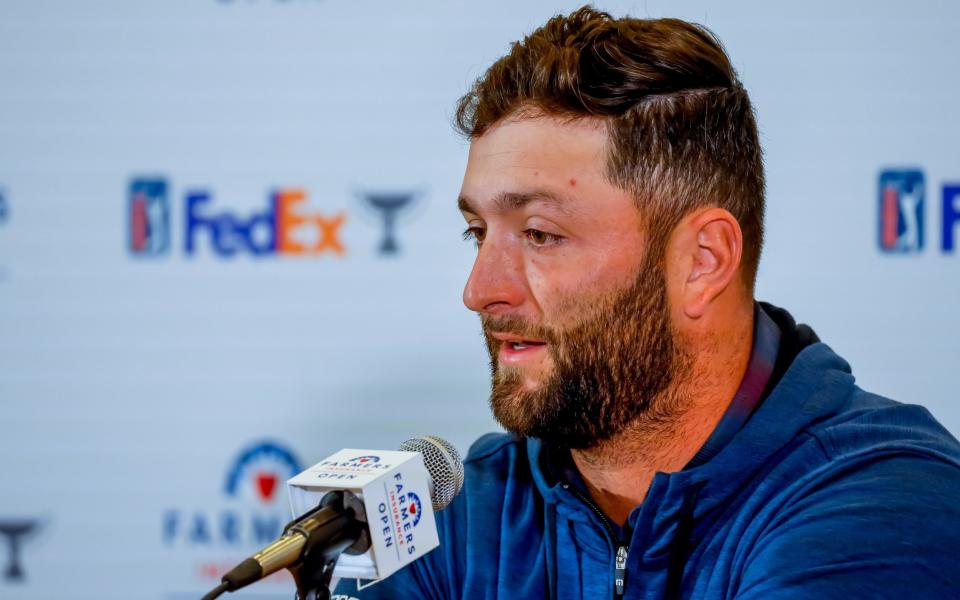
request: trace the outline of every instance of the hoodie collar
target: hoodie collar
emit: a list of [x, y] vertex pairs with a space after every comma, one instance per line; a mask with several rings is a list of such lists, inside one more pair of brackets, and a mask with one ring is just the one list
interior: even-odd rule
[[[790, 442], [805, 428], [837, 412], [854, 385], [849, 365], [825, 344], [815, 341], [798, 352], [782, 374], [776, 372], [769, 384], [775, 386], [744, 426], [707, 462], [672, 473], [659, 472], [655, 476], [644, 502], [631, 513], [629, 523], [635, 526], [641, 512], [657, 521], [673, 518], [680, 509], [684, 495], [694, 488], [699, 490], [699, 500], [692, 510], [701, 515], [734, 494], [771, 456]], [[526, 441], [533, 480], [546, 501], [565, 507], [571, 518], [580, 513], [579, 519], [592, 520], [589, 510], [561, 488], [564, 467], [570, 460], [568, 450], [547, 448], [539, 439], [529, 437]], [[784, 334], [777, 363], [783, 362], [783, 346], [797, 346], [797, 332], [801, 337], [813, 335], [807, 326], [797, 326], [785, 311], [764, 305]], [[655, 510], [640, 511], [647, 504], [659, 508]]]
[[781, 335], [780, 329], [759, 305], [755, 303], [752, 350], [745, 373], [738, 389], [722, 417], [707, 440], [685, 468], [692, 468], [706, 463], [728, 443], [744, 425], [761, 402], [764, 392], [772, 376], [778, 353]]

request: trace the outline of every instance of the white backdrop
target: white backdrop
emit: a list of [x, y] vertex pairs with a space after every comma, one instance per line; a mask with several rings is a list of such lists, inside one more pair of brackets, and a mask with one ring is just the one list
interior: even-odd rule
[[[340, 0], [0, 0], [0, 473], [0, 599], [196, 598], [216, 583], [223, 566], [249, 555], [287, 518], [282, 479], [343, 446], [391, 449], [411, 434], [441, 434], [461, 448], [495, 426], [488, 414], [486, 357], [476, 319], [459, 301], [474, 250], [459, 239], [463, 224], [454, 204], [468, 148], [449, 126], [455, 100], [509, 44], [573, 2], [344, 2]], [[960, 181], [958, 101], [960, 94], [960, 5], [945, 2], [805, 3], [788, 7], [757, 2], [610, 2], [601, 7], [619, 15], [680, 17], [706, 24], [723, 39], [757, 108], [768, 168], [768, 237], [757, 295], [789, 309], [851, 362], [862, 386], [894, 398], [926, 405], [954, 433], [960, 432], [956, 392], [960, 256], [941, 250], [944, 186]], [[188, 194], [209, 194], [198, 214], [219, 219], [223, 244], [237, 242], [230, 229], [256, 216], [269, 220], [272, 193], [300, 189], [308, 196], [291, 214], [327, 223], [285, 228], [301, 244], [328, 243], [318, 254], [218, 255], [208, 230], [199, 231], [194, 254], [185, 251]], [[923, 248], [882, 252], [880, 172], [922, 171]], [[170, 250], [157, 256], [131, 252], [131, 181], [165, 181], [166, 193], [148, 215], [155, 241], [164, 241], [163, 210], [167, 213]], [[384, 217], [368, 201], [375, 194], [412, 198], [393, 228], [398, 253], [383, 255]], [[291, 583], [281, 578], [245, 592], [248, 598], [290, 598]], [[913, 230], [894, 209], [894, 234], [907, 243]], [[267, 229], [254, 227], [254, 244], [269, 244]]]

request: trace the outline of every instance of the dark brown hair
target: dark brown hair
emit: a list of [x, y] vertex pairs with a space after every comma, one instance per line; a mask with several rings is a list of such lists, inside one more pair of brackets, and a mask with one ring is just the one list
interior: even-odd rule
[[627, 190], [636, 198], [651, 239], [652, 251], [662, 252], [669, 235], [684, 216], [698, 207], [719, 206], [731, 212], [740, 224], [744, 237], [742, 271], [744, 283], [752, 291], [763, 240], [764, 173], [756, 123], [750, 102], [719, 40], [707, 28], [675, 19], [616, 19], [587, 5], [566, 16], [557, 16], [519, 42], [514, 42], [509, 53], [494, 63], [457, 105], [456, 127], [469, 138], [480, 136], [499, 120], [522, 113], [605, 118], [610, 142], [606, 177], [615, 185]]

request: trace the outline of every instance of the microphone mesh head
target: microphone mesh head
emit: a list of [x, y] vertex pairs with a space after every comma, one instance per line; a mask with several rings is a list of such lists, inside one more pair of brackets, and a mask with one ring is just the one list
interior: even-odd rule
[[419, 452], [423, 457], [425, 466], [432, 480], [432, 505], [435, 510], [443, 510], [461, 490], [464, 479], [464, 471], [462, 462], [456, 449], [447, 441], [434, 436], [421, 436], [404, 441], [399, 447], [400, 451]]

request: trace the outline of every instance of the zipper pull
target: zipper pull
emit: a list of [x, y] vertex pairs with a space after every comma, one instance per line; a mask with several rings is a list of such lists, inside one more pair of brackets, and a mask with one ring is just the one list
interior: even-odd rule
[[627, 546], [621, 545], [617, 550], [615, 562], [615, 577], [614, 581], [615, 585], [615, 598], [622, 598], [625, 591], [625, 585], [627, 554]]

